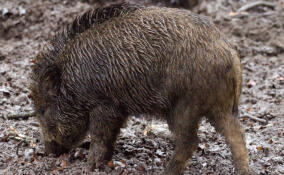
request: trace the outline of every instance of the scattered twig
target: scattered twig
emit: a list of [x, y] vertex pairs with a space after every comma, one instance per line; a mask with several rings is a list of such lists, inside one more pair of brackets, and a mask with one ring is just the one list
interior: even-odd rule
[[35, 145], [36, 139], [33, 138], [25, 135], [21, 134], [17, 131], [11, 126], [10, 125], [10, 130], [17, 136], [9, 136], [9, 139], [14, 139], [18, 141], [20, 141], [17, 146], [17, 148], [16, 152], [18, 156], [18, 150], [22, 143], [25, 143], [34, 148], [35, 146], [36, 148], [36, 143]]
[[247, 12], [233, 12], [229, 13], [229, 16], [232, 17], [240, 17], [238, 18], [244, 17], [249, 15], [249, 13]]
[[17, 145], [16, 150], [16, 155], [18, 156], [19, 155], [18, 152], [19, 148], [21, 145], [21, 144], [25, 142], [25, 140], [21, 140]]
[[14, 114], [8, 115], [3, 118], [6, 118], [8, 120], [17, 120], [22, 119], [26, 120], [30, 117], [34, 117], [36, 115], [35, 112], [27, 112], [29, 113], [24, 113]]
[[274, 8], [275, 7], [275, 3], [270, 2], [266, 1], [254, 1], [256, 2], [252, 2], [245, 5], [238, 9], [237, 12], [247, 11], [248, 10], [257, 6], [262, 5]]
[[8, 140], [12, 139], [18, 141], [22, 142], [20, 141], [22, 141], [27, 144], [29, 144], [29, 141], [21, 137], [15, 136], [8, 136], [7, 140], [8, 138]]
[[256, 117], [249, 115], [245, 115], [241, 117], [244, 118], [248, 118], [253, 120], [256, 121], [266, 124], [269, 122], [267, 120]]

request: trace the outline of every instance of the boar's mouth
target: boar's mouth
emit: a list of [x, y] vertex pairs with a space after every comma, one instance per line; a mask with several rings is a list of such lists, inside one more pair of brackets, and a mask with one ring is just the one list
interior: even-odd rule
[[64, 147], [64, 146], [59, 144], [55, 141], [47, 141], [43, 144], [45, 144], [45, 151], [47, 154], [52, 153], [56, 155], [57, 156], [61, 155], [62, 154], [70, 152], [68, 151], [70, 150]]

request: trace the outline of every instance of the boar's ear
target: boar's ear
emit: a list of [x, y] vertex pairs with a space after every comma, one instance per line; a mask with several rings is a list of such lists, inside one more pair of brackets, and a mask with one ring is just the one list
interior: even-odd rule
[[50, 66], [46, 68], [41, 77], [40, 81], [41, 83], [40, 88], [42, 91], [42, 92], [46, 93], [46, 95], [54, 97], [55, 96], [58, 94], [60, 87], [60, 70], [55, 66]]

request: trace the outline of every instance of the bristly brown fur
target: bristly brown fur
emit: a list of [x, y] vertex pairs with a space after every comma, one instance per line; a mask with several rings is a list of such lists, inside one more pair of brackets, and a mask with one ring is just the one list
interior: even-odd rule
[[38, 55], [33, 71], [33, 81], [32, 90], [34, 103], [43, 134], [46, 152], [60, 154], [74, 148], [79, 144], [89, 131], [91, 138], [91, 143], [89, 151], [88, 164], [91, 170], [98, 168], [111, 158], [114, 148], [114, 144], [122, 126], [129, 116], [148, 114], [153, 117], [157, 116], [167, 121], [169, 128], [175, 136], [175, 152], [164, 174], [180, 174], [186, 163], [198, 146], [198, 124], [202, 117], [206, 116], [219, 132], [225, 136], [232, 150], [233, 156], [237, 171], [241, 174], [249, 174], [248, 157], [243, 133], [237, 119], [232, 116], [237, 114], [239, 97], [241, 93], [242, 77], [240, 60], [231, 45], [210, 20], [185, 10], [154, 7], [140, 7], [123, 4], [90, 11], [81, 16], [52, 39], [46, 50]]
[[44, 49], [44, 51], [37, 56], [35, 60], [35, 64], [33, 68], [33, 79], [37, 81], [40, 77], [37, 76], [43, 75], [42, 71], [46, 71], [51, 68], [55, 69], [53, 64], [55, 60], [60, 53], [64, 48], [69, 41], [76, 37], [76, 35], [80, 34], [94, 26], [102, 23], [112, 18], [118, 17], [135, 11], [140, 8], [144, 8], [142, 6], [126, 3], [117, 4], [113, 5], [103, 8], [94, 9], [88, 11], [82, 15], [77, 17], [72, 23], [63, 28], [63, 30], [55, 35], [48, 45]]
[[42, 104], [38, 98], [39, 92], [37, 87], [40, 86], [40, 83], [50, 71], [58, 74], [59, 77], [60, 72], [55, 64], [57, 58], [61, 51], [65, 48], [66, 44], [76, 37], [79, 34], [112, 18], [118, 17], [135, 11], [135, 10], [143, 8], [142, 6], [126, 3], [122, 3], [113, 5], [103, 8], [93, 9], [86, 12], [83, 15], [76, 17], [74, 21], [70, 24], [64, 27], [61, 32], [57, 33], [45, 47], [43, 51], [36, 56], [34, 63], [32, 72], [31, 77], [34, 81], [31, 85], [32, 95], [34, 102], [38, 104]]

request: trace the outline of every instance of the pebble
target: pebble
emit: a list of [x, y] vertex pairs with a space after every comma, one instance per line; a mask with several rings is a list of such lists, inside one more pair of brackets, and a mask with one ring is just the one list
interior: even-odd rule
[[283, 157], [279, 156], [275, 157], [272, 157], [272, 159], [274, 162], [278, 162], [279, 163], [283, 162]]
[[156, 165], [160, 166], [162, 163], [161, 159], [159, 158], [155, 158], [154, 160], [156, 164]]
[[125, 164], [119, 161], [114, 161], [114, 164], [117, 166], [119, 166], [123, 168], [125, 167]]
[[26, 148], [28, 149], [25, 149], [24, 153], [24, 157], [25, 161], [32, 161], [33, 160], [34, 150], [30, 148]]
[[284, 165], [279, 165], [278, 168], [279, 173], [284, 174]]
[[25, 94], [21, 94], [21, 95], [11, 100], [11, 102], [15, 105], [19, 105], [26, 104], [28, 100], [27, 96]]

